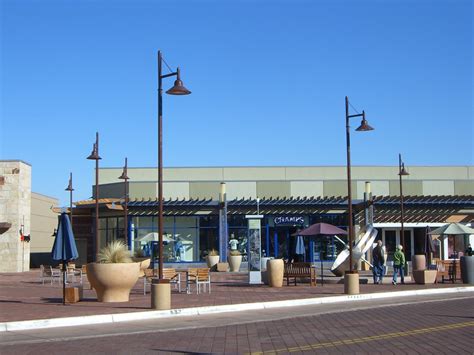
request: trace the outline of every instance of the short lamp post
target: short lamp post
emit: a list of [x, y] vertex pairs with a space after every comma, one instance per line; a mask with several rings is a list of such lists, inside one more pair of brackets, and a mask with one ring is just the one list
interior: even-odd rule
[[[345, 279], [345, 293], [359, 293], [358, 290], [359, 282], [358, 277], [353, 276], [354, 274], [358, 276], [356, 271], [354, 273], [353, 266], [352, 252], [353, 246], [354, 234], [352, 210], [351, 174], [350, 144], [350, 133], [349, 118], [362, 117], [361, 125], [355, 131], [369, 131], [373, 129], [368, 123], [365, 117], [365, 110], [360, 115], [359, 113], [350, 115], [349, 110], [349, 101], [346, 95], [345, 102], [346, 141], [347, 165], [347, 180], [348, 200], [348, 204], [349, 240], [349, 273], [346, 272]], [[358, 285], [354, 285], [356, 281]]]
[[129, 178], [127, 174], [127, 158], [125, 158], [125, 164], [123, 168], [123, 171], [121, 175], [118, 179], [124, 180], [124, 231], [124, 235], [125, 243], [129, 248], [128, 237], [128, 182]]
[[65, 191], [69, 191], [70, 195], [70, 217], [71, 229], [73, 226], [73, 211], [72, 207], [73, 191], [74, 191], [72, 181], [72, 171], [70, 174], [69, 182], [67, 187], [65, 190]]
[[176, 71], [165, 74], [162, 73], [162, 65], [164, 61], [161, 51], [158, 51], [158, 203], [159, 207], [158, 214], [158, 229], [159, 239], [158, 244], [159, 270], [159, 282], [167, 282], [163, 281], [163, 158], [162, 149], [163, 145], [162, 138], [162, 111], [163, 107], [162, 98], [162, 80], [169, 77], [176, 76], [176, 79], [173, 87], [165, 92], [170, 95], [188, 95], [192, 93], [183, 85], [180, 76], [180, 71], [179, 66]]
[[99, 239], [99, 206], [98, 202], [99, 196], [99, 161], [101, 158], [99, 155], [99, 134], [100, 133], [96, 132], [96, 141], [93, 146], [93, 149], [91, 153], [87, 158], [89, 160], [95, 160], [96, 164], [95, 169], [95, 232], [94, 236], [95, 240], [94, 247], [95, 248], [94, 253], [94, 257], [97, 261], [97, 255], [99, 251], [100, 244]]
[[405, 251], [404, 219], [404, 199], [402, 185], [402, 178], [403, 176], [407, 176], [411, 175], [405, 170], [404, 162], [403, 164], [401, 154], [399, 154], [399, 171], [398, 175], [399, 175], [400, 197], [400, 208], [401, 228], [400, 243], [403, 247]]

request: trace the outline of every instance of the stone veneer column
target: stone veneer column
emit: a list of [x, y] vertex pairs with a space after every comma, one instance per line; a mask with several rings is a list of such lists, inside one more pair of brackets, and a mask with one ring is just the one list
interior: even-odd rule
[[29, 243], [20, 241], [20, 228], [23, 223], [24, 236], [30, 234], [31, 210], [31, 166], [21, 161], [0, 161], [0, 222], [7, 222], [11, 223], [10, 229], [6, 232], [0, 235], [0, 272], [18, 272], [29, 271], [30, 257], [30, 247]]

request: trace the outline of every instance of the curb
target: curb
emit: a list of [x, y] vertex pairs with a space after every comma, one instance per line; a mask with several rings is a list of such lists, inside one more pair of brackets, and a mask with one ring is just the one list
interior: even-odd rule
[[85, 316], [46, 319], [9, 322], [0, 323], [0, 332], [39, 329], [88, 325], [99, 324], [106, 324], [142, 320], [146, 320], [166, 318], [180, 316], [186, 316], [255, 310], [311, 305], [317, 305], [365, 300], [426, 295], [448, 294], [459, 293], [474, 292], [474, 286], [461, 287], [438, 289], [413, 290], [350, 295], [333, 296], [291, 300], [241, 304], [185, 308], [160, 311], [151, 311]]

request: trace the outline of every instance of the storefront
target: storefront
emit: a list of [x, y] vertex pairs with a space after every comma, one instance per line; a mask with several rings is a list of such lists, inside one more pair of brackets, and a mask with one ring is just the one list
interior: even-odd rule
[[[293, 260], [316, 261], [332, 261], [345, 246], [347, 238], [331, 236], [303, 237], [305, 253], [301, 255], [295, 254], [297, 230], [322, 221], [347, 230], [347, 201], [341, 197], [324, 198], [282, 199], [259, 199], [259, 213], [264, 216], [262, 223], [261, 243], [263, 256]], [[218, 250], [220, 246], [219, 233], [219, 202], [210, 200], [167, 200], [164, 205], [164, 263], [190, 263], [203, 262], [211, 249]], [[405, 248], [408, 259], [415, 254], [426, 252], [426, 226], [436, 227], [455, 217], [464, 218], [461, 213], [474, 205], [474, 197], [405, 197]], [[156, 201], [133, 200], [129, 202], [129, 224], [127, 229], [130, 250], [150, 256], [158, 246], [157, 205]], [[374, 225], [379, 231], [378, 238], [382, 239], [390, 256], [401, 241], [399, 218], [399, 200], [394, 197], [374, 198]], [[227, 201], [227, 220], [228, 240], [236, 240], [238, 248], [246, 261], [248, 249], [248, 232], [246, 215], [257, 214], [256, 200], [251, 199]], [[100, 203], [99, 223], [100, 245], [105, 245], [113, 240], [124, 239], [123, 210], [110, 209], [111, 199], [106, 199]], [[92, 260], [91, 237], [88, 231], [93, 230], [93, 201], [84, 201], [77, 204], [76, 210], [80, 210], [82, 224], [76, 223], [75, 228], [76, 238], [88, 239], [88, 261]], [[354, 200], [354, 225], [364, 226], [365, 205], [363, 201]], [[446, 239], [444, 248], [449, 254], [450, 240]]]

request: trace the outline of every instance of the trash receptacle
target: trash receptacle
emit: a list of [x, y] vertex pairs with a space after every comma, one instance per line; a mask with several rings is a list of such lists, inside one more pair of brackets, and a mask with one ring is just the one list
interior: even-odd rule
[[474, 256], [461, 256], [460, 258], [461, 274], [461, 278], [463, 283], [466, 284], [474, 284]]

